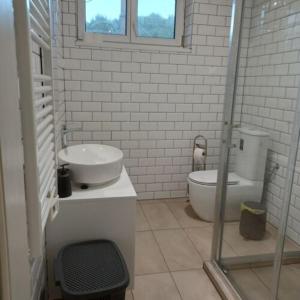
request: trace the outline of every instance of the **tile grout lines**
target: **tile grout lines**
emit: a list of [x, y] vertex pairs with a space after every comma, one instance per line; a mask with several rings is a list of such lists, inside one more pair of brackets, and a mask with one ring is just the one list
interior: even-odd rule
[[[167, 203], [162, 200], [159, 200], [159, 203], [164, 203], [167, 207], [171, 214], [173, 215], [177, 222], [180, 227], [181, 228], [171, 228], [153, 229], [157, 231], [169, 230], [182, 229], [185, 235], [192, 243], [193, 247], [200, 256], [203, 262], [205, 261], [203, 257], [203, 255], [197, 248], [194, 242], [193, 241], [186, 232], [186, 229], [193, 228], [202, 228], [202, 227], [193, 226], [189, 227], [186, 227], [181, 224], [178, 220], [177, 217], [169, 207]], [[151, 229], [151, 226], [149, 220], [148, 220], [146, 215], [143, 210], [142, 205], [140, 205], [143, 211], [145, 217]], [[204, 225], [203, 228], [206, 227], [209, 227], [210, 224], [206, 224], [208, 225]], [[175, 202], [174, 200], [173, 204]], [[147, 205], [146, 203], [145, 205]], [[162, 201], [164, 202], [161, 202]], [[171, 202], [172, 204], [172, 201]]]
[[[183, 297], [177, 284], [172, 273], [173, 272], [181, 272], [195, 270], [202, 270], [202, 268], [193, 268], [186, 270], [177, 270], [173, 271], [170, 269], [165, 257], [163, 253], [160, 245], [154, 233], [156, 231], [178, 230], [182, 230], [184, 234], [187, 238], [192, 244], [192, 246], [198, 255], [199, 255], [203, 264], [204, 260], [202, 256], [202, 255], [193, 242], [187, 233], [185, 229], [190, 228], [200, 228], [195, 226], [193, 227], [184, 227], [179, 221], [177, 217], [170, 208], [167, 201], [161, 200], [154, 200], [158, 202], [157, 204], [161, 204], [161, 203], [165, 204], [168, 210], [172, 215], [175, 219], [179, 226], [179, 228], [173, 228], [157, 229], [153, 229], [147, 216], [143, 208], [143, 207], [144, 206], [139, 203], [136, 204], [140, 206], [141, 210], [149, 226], [150, 230], [137, 231], [140, 232], [145, 232], [149, 231], [152, 233], [156, 243], [163, 258], [172, 280], [178, 292], [181, 299], [182, 300], [183, 300], [182, 296]], [[140, 276], [156, 274], [167, 274], [164, 272], [160, 272], [162, 273], [157, 273], [145, 274], [137, 275], [135, 276]], [[170, 201], [172, 203], [176, 202], [176, 199], [174, 202]], [[145, 202], [144, 205], [148, 205]], [[202, 226], [205, 227], [209, 227], [207, 226]]]
[[[163, 258], [167, 268], [169, 272], [168, 272], [175, 286], [179, 296], [181, 300], [183, 300], [182, 296], [176, 282], [173, 277], [171, 271], [164, 255], [162, 251], [161, 246], [160, 246], [154, 233], [155, 230], [152, 227], [143, 209], [142, 205], [140, 205], [141, 208], [145, 218], [149, 226], [151, 232], [157, 245], [160, 252]], [[166, 273], [162, 273], [160, 274], [164, 274]], [[161, 203], [160, 200], [159, 203]]]

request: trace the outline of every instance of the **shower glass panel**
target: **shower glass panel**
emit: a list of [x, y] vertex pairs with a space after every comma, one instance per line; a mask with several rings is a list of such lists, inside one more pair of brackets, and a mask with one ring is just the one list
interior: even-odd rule
[[[293, 131], [294, 135], [292, 137], [293, 142], [290, 148], [293, 150], [296, 163], [293, 163], [293, 173], [290, 174], [293, 178], [291, 189], [291, 195], [286, 207], [282, 209], [286, 218], [282, 220], [283, 225], [286, 225], [283, 244], [284, 248], [281, 259], [281, 264], [278, 264], [278, 268], [277, 272], [279, 276], [277, 279], [277, 295], [278, 299], [282, 299], [295, 300], [300, 298], [300, 288], [299, 284], [300, 272], [300, 237], [299, 233], [300, 207], [300, 199], [299, 186], [300, 182], [299, 171], [299, 153], [300, 113], [299, 103], [300, 99], [300, 87], [298, 93], [298, 100], [296, 110], [296, 119], [298, 114], [299, 121], [293, 124]], [[261, 279], [267, 280], [270, 273], [270, 270], [265, 270], [265, 276]], [[288, 167], [287, 173], [292, 172]], [[298, 86], [300, 81], [296, 80]]]
[[[278, 285], [278, 299], [283, 300], [296, 300], [300, 298], [300, 287], [299, 283], [300, 277], [300, 237], [299, 233], [300, 207], [300, 198], [299, 187], [300, 183], [299, 170], [299, 163], [297, 163], [294, 175], [291, 202], [290, 200], [287, 226], [284, 243], [284, 250], [281, 264], [280, 275]], [[258, 274], [263, 282], [269, 287], [272, 280], [272, 269], [268, 268], [262, 268]], [[299, 144], [298, 147], [298, 161], [300, 157], [299, 154]]]
[[[268, 299], [300, 299], [300, 175], [300, 163], [296, 166], [291, 200], [287, 197], [288, 171], [293, 169], [293, 165], [288, 165], [288, 158], [292, 156], [290, 150], [296, 147], [298, 140], [293, 133], [294, 118], [300, 82], [300, 0], [256, 0], [250, 1], [232, 0], [233, 8], [230, 42], [230, 49], [225, 97], [223, 131], [221, 145], [220, 164], [218, 174], [217, 198], [212, 255], [212, 261], [223, 277], [243, 299], [263, 300]], [[264, 221], [266, 221], [266, 232], [259, 238]], [[253, 207], [247, 201], [255, 202], [259, 205]], [[257, 173], [251, 171], [254, 165]], [[241, 207], [240, 202], [247, 202]]]

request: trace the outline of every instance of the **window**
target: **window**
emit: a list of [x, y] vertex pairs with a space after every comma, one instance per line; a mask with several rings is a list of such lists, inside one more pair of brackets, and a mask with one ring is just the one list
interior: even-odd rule
[[176, 11], [176, 0], [167, 0], [163, 1], [159, 0], [137, 0], [137, 36], [141, 37], [156, 38], [175, 39]]
[[126, 35], [126, 0], [99, 0], [86, 0], [86, 11], [85, 24], [86, 32], [91, 32], [109, 35]]
[[184, 0], [78, 0], [78, 39], [85, 40], [91, 42], [103, 41], [104, 42], [123, 42], [139, 44], [147, 44], [175, 46], [180, 46], [182, 41], [184, 22]]

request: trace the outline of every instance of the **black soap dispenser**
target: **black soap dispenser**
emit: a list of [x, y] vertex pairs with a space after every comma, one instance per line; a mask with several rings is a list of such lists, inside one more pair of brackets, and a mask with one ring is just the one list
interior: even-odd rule
[[66, 168], [65, 167], [69, 164], [64, 164], [60, 166], [61, 167], [57, 170], [58, 178], [58, 194], [60, 198], [63, 198], [68, 197], [72, 195], [72, 190], [70, 174], [70, 170]]

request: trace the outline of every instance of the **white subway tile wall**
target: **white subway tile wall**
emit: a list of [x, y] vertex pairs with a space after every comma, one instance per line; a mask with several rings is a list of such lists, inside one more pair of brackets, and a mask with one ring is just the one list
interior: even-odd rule
[[[223, 100], [228, 46], [228, 32], [231, 11], [230, 0], [199, 0], [186, 2], [185, 33], [185, 49], [163, 51], [151, 46], [146, 50], [117, 49], [117, 46], [109, 48], [101, 46], [96, 47], [78, 46], [76, 42], [76, 13], [74, 0], [63, 1], [63, 16], [65, 87], [68, 126], [78, 127], [82, 130], [69, 136], [71, 143], [92, 142], [109, 144], [120, 148], [124, 153], [126, 166], [137, 191], [140, 199], [153, 199], [186, 196], [186, 178], [192, 167], [192, 139], [199, 134], [203, 134], [208, 140], [208, 168], [216, 168], [218, 164], [219, 141], [223, 108]], [[251, 14], [251, 10], [247, 8], [246, 15], [249, 20]]]
[[[81, 129], [68, 137], [71, 143], [93, 142], [110, 144], [121, 148], [125, 155], [125, 163], [140, 199], [153, 199], [186, 196], [186, 178], [191, 169], [192, 141], [195, 135], [202, 134], [208, 138], [208, 168], [217, 168], [223, 106], [223, 100], [228, 50], [228, 38], [230, 19], [230, 0], [186, 0], [184, 50], [162, 50], [151, 46], [139, 50], [119, 47], [97, 46], [93, 47], [77, 43], [76, 32], [76, 0], [66, 0], [62, 2], [63, 12], [63, 28], [64, 82], [67, 125]], [[235, 109], [235, 123], [242, 121], [242, 125], [259, 127], [272, 135], [268, 160], [268, 171], [277, 161], [282, 168], [272, 177], [267, 189], [268, 218], [270, 222], [277, 226], [280, 217], [285, 169], [290, 141], [291, 127], [300, 72], [299, 13], [300, 9], [299, 1], [292, 0], [284, 1], [256, 0], [246, 2], [245, 18], [243, 24], [241, 56], [238, 81], [237, 102]], [[300, 189], [300, 178], [297, 170], [288, 230], [289, 236], [300, 243]]]
[[[300, 81], [300, 30], [300, 2], [295, 0], [283, 1], [255, 0], [252, 13], [245, 83], [243, 93], [243, 103], [242, 118], [243, 124], [258, 127], [270, 133], [271, 137], [268, 166], [269, 172], [276, 162], [280, 164], [280, 168], [271, 179], [267, 189], [267, 196], [268, 218], [271, 223], [278, 225], [281, 214], [287, 159], [289, 149], [292, 125], [295, 107], [295, 102]], [[290, 211], [288, 227], [288, 235], [300, 244], [300, 181], [298, 168], [295, 175], [292, 204]]]
[[53, 92], [55, 103], [55, 108], [56, 140], [56, 144], [57, 152], [61, 147], [61, 129], [65, 121], [65, 114], [66, 110], [65, 103], [65, 97], [64, 92], [65, 88], [64, 83], [63, 54], [62, 19], [62, 2], [59, 0], [51, 0], [52, 8], [52, 23], [53, 21], [52, 30], [52, 56], [53, 78]]

